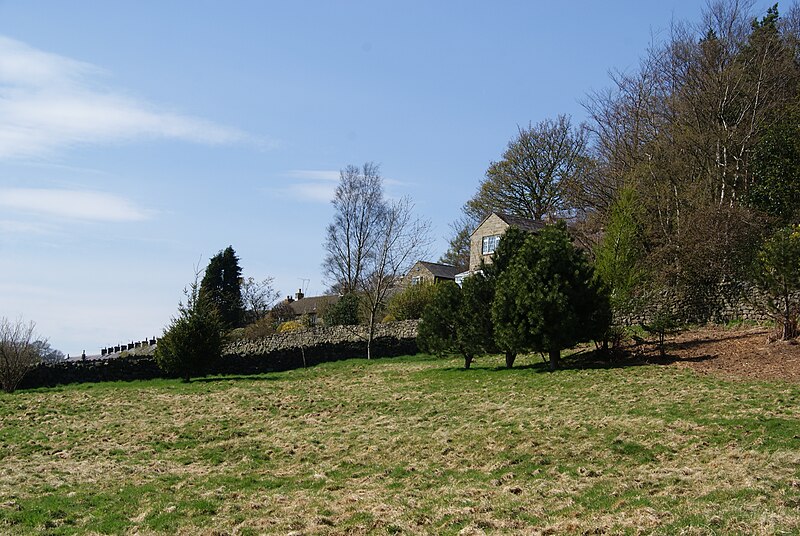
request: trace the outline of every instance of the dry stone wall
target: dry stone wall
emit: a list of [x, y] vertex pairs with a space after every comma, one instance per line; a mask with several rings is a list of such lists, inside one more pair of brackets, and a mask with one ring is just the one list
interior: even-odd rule
[[[355, 357], [365, 357], [367, 332], [365, 326], [338, 326], [314, 328], [279, 334], [252, 341], [237, 341], [226, 347], [220, 360], [209, 373], [214, 374], [252, 374], [284, 370]], [[148, 354], [104, 359], [41, 364], [27, 374], [20, 385], [22, 389], [52, 386], [73, 383], [144, 380], [167, 377], [158, 367], [153, 356]], [[418, 320], [410, 320], [377, 325], [373, 345], [373, 354], [379, 358], [418, 353], [416, 340]]]
[[[315, 327], [310, 329], [285, 332], [255, 340], [240, 340], [228, 346], [225, 351], [225, 355], [237, 355], [241, 356], [264, 355], [280, 351], [295, 350], [309, 350], [319, 346], [328, 347], [343, 344], [352, 344], [364, 348], [362, 353], [366, 353], [367, 327], [362, 325], [350, 326]], [[380, 324], [376, 325], [373, 344], [380, 346], [391, 345], [398, 341], [416, 340], [418, 320], [409, 320]]]
[[636, 307], [636, 313], [622, 314], [616, 320], [622, 324], [631, 325], [650, 322], [658, 312], [667, 312], [681, 322], [692, 323], [725, 323], [737, 320], [764, 322], [772, 319], [762, 306], [768, 301], [765, 293], [751, 284], [743, 282], [726, 282], [711, 288], [689, 289], [664, 289], [650, 293], [639, 298]]

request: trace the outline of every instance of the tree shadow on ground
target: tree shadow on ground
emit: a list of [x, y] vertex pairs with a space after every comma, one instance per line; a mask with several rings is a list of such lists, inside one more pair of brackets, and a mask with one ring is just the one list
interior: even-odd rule
[[285, 379], [277, 375], [266, 375], [262, 373], [257, 375], [218, 375], [192, 378], [190, 383], [213, 383], [231, 381], [248, 381], [252, 382], [265, 381], [280, 381]]
[[[677, 362], [700, 362], [718, 359], [717, 355], [708, 354], [686, 358], [670, 353], [670, 349], [684, 349], [676, 343], [668, 343], [665, 347], [668, 351], [662, 357], [656, 345], [632, 345], [615, 352], [604, 352], [600, 350], [581, 351], [562, 357], [558, 370], [618, 369], [641, 366], [664, 365], [670, 365]], [[543, 359], [539, 362], [527, 363], [508, 368], [504, 366], [483, 367], [479, 366], [471, 369], [466, 369], [462, 367], [446, 367], [440, 370], [449, 371], [461, 371], [466, 373], [472, 371], [484, 371], [499, 372], [517, 370], [528, 370], [538, 373], [551, 373], [549, 363]]]
[[[660, 352], [657, 343], [652, 342], [643, 344], [632, 344], [615, 351], [604, 352], [599, 350], [594, 350], [580, 355], [568, 356], [562, 360], [562, 369], [598, 369], [621, 368], [654, 365], [669, 365], [679, 362], [702, 362], [717, 359], [718, 355], [709, 353], [690, 357], [680, 357], [675, 351], [684, 350], [690, 347], [700, 347], [703, 341], [695, 341], [690, 345], [669, 341], [664, 346], [664, 353]], [[710, 339], [704, 342], [711, 342]]]
[[696, 339], [683, 341], [672, 341], [668, 343], [668, 347], [679, 350], [700, 347], [706, 344], [714, 342], [728, 341], [745, 339], [749, 338], [752, 334], [751, 332], [740, 332], [736, 333], [733, 333], [711, 337], [704, 337]]
[[[645, 354], [641, 353], [623, 352], [611, 355], [598, 351], [592, 351], [580, 355], [576, 357], [568, 356], [562, 359], [558, 370], [620, 369], [633, 367], [657, 365], [662, 366], [669, 365], [679, 362], [701, 362], [716, 359], [717, 355], [708, 354], [687, 358], [682, 358], [675, 354], [667, 353], [662, 356], [657, 351]], [[529, 369], [540, 373], [550, 372], [549, 363], [542, 362], [520, 366], [519, 369]], [[502, 370], [506, 370], [505, 367], [497, 367]]]

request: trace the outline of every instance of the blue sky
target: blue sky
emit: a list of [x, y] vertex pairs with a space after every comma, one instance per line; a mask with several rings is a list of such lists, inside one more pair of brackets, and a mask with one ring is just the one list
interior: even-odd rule
[[55, 348], [71, 353], [97, 353], [99, 347], [161, 334], [198, 265], [229, 244], [237, 251], [245, 276], [272, 277], [284, 296], [307, 283], [309, 295], [326, 289], [320, 268], [324, 230], [332, 215], [329, 201], [341, 167], [371, 161], [380, 163], [390, 196], [411, 196], [418, 214], [431, 220], [435, 238], [430, 261], [445, 251], [449, 225], [519, 126], [567, 112], [578, 123], [585, 115], [580, 103], [588, 92], [609, 86], [608, 70], [634, 70], [650, 41], [664, 38], [672, 19], [698, 21], [703, 3], [693, 1], [549, 2], [518, 1], [366, 2], [215, 2], [0, 0], [0, 316], [33, 320]]

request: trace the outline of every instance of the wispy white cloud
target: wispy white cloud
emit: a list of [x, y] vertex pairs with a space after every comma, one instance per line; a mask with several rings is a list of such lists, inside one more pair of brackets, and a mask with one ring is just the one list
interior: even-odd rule
[[0, 158], [37, 156], [75, 145], [119, 142], [149, 138], [168, 138], [207, 144], [226, 144], [247, 140], [248, 136], [240, 130], [219, 125], [202, 119], [165, 110], [138, 99], [101, 87], [99, 81], [103, 71], [93, 65], [62, 56], [41, 51], [21, 42], [0, 36]]
[[283, 189], [282, 193], [300, 201], [306, 201], [322, 203], [328, 203], [333, 199], [335, 191], [336, 185], [324, 182], [317, 183], [306, 183], [292, 184]]
[[291, 178], [299, 180], [326, 181], [331, 181], [335, 182], [339, 180], [340, 176], [340, 172], [335, 170], [291, 170], [286, 174]]
[[42, 235], [52, 233], [52, 228], [51, 226], [36, 222], [32, 222], [9, 220], [0, 220], [0, 232], [4, 235]]
[[[279, 194], [287, 196], [300, 201], [323, 203], [328, 203], [333, 199], [336, 187], [340, 178], [340, 171], [336, 170], [289, 170], [285, 176], [293, 181], [286, 186], [276, 190]], [[407, 183], [392, 179], [383, 178], [384, 185], [405, 187]], [[396, 198], [388, 193], [390, 199]]]
[[317, 203], [328, 203], [333, 199], [335, 191], [339, 178], [339, 171], [335, 170], [293, 170], [286, 172], [286, 177], [292, 180], [286, 186], [271, 190], [279, 195], [288, 197], [298, 201]]
[[[80, 190], [18, 188], [0, 189], [0, 207], [21, 213], [32, 214], [58, 219], [64, 219], [103, 222], [121, 222], [140, 221], [150, 218], [152, 213], [137, 206], [132, 202], [120, 196], [103, 192]], [[10, 230], [16, 225], [16, 231], [24, 231], [27, 224], [7, 221], [0, 224]], [[26, 230], [31, 232], [42, 227], [35, 226]]]

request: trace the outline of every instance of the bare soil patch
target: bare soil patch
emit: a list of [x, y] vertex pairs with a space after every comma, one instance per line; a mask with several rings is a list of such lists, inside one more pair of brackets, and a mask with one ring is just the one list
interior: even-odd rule
[[[681, 333], [667, 342], [666, 349], [668, 356], [667, 362], [676, 366], [689, 368], [701, 373], [736, 379], [765, 380], [783, 380], [800, 384], [800, 340], [785, 341], [774, 340], [774, 329], [765, 327], [745, 328], [726, 328], [718, 326], [705, 326]], [[647, 356], [654, 359], [658, 354], [658, 348], [648, 347], [643, 350]]]

